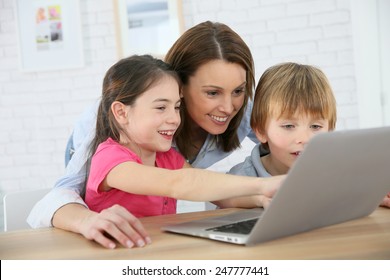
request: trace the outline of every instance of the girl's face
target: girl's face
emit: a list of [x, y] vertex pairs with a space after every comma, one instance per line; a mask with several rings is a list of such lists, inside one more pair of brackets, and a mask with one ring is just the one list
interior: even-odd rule
[[183, 87], [183, 95], [188, 113], [191, 119], [200, 127], [212, 135], [216, 135], [224, 133], [233, 117], [235, 116], [242, 106], [245, 98], [246, 74], [246, 70], [240, 65], [235, 63], [231, 63], [221, 60], [213, 60], [199, 67], [195, 74], [189, 78], [188, 84]]
[[154, 153], [167, 151], [171, 148], [173, 137], [180, 123], [180, 103], [179, 88], [177, 82], [171, 77], [164, 77], [164, 78], [136, 99], [134, 106], [127, 106], [127, 122], [124, 128], [127, 134], [131, 139], [130, 143], [127, 145], [131, 150], [135, 152], [140, 156], [140, 152], [143, 157]]
[[274, 176], [275, 175], [286, 174], [297, 158], [304, 149], [309, 140], [316, 134], [329, 131], [329, 120], [325, 119], [318, 119], [306, 114], [297, 114], [288, 118], [280, 118], [272, 117], [267, 120], [266, 125], [265, 132], [255, 132], [259, 140], [263, 143], [268, 143], [270, 153], [266, 156], [261, 157], [264, 166], [269, 173]]

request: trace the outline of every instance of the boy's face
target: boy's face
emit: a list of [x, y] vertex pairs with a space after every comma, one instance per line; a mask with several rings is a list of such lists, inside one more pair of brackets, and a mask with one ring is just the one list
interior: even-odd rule
[[325, 119], [319, 119], [306, 114], [295, 115], [287, 118], [283, 117], [270, 117], [267, 121], [264, 132], [256, 131], [257, 138], [263, 143], [268, 143], [270, 154], [261, 158], [264, 166], [268, 172], [272, 175], [286, 174], [304, 148], [308, 141], [316, 134], [329, 131], [329, 120]]

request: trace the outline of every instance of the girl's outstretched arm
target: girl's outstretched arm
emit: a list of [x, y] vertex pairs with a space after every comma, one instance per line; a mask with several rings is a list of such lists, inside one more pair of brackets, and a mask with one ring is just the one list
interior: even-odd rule
[[284, 176], [277, 176], [266, 178], [262, 178], [232, 175], [228, 174], [193, 168], [186, 168], [175, 170], [171, 170], [143, 165], [133, 162], [125, 162], [118, 165], [111, 170], [99, 186], [99, 191], [107, 191], [112, 188], [116, 188], [134, 194], [164, 196], [185, 200], [200, 201], [213, 201], [243, 196], [260, 195], [270, 198], [275, 194]]

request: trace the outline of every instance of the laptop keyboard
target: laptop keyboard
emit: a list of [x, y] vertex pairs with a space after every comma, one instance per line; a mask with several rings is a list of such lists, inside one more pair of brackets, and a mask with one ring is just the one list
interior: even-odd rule
[[254, 218], [256, 219], [252, 219], [239, 222], [225, 225], [206, 229], [206, 231], [210, 231], [225, 232], [232, 233], [245, 234], [249, 234], [254, 226], [258, 219], [259, 218]]

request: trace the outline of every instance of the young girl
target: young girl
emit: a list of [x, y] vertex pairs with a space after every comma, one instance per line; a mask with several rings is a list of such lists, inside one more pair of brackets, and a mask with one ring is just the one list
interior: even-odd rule
[[284, 63], [268, 68], [263, 74], [256, 89], [251, 120], [251, 126], [261, 144], [254, 147], [250, 156], [246, 158], [244, 162], [233, 167], [229, 173], [249, 176], [264, 177], [286, 174], [297, 158], [304, 149], [308, 141], [316, 134], [334, 130], [336, 122], [336, 102], [327, 78], [321, 70], [313, 66], [294, 63]]
[[[134, 56], [121, 60], [109, 69], [104, 79], [102, 99], [99, 107], [96, 128], [96, 135], [92, 143], [91, 150], [94, 154], [92, 158], [86, 192], [86, 202], [90, 209], [99, 212], [116, 204], [123, 206], [135, 216], [140, 217], [176, 213], [176, 199], [203, 201], [210, 201], [248, 195], [264, 195], [270, 199], [276, 190], [276, 184], [265, 187], [255, 178], [232, 176], [204, 170], [184, 168], [190, 166], [178, 152], [171, 148], [173, 137], [180, 125], [180, 110], [179, 79], [175, 71], [162, 61], [147, 55], [143, 56]], [[128, 242], [127, 247], [133, 247], [134, 243]], [[146, 245], [141, 242], [138, 246]]]

